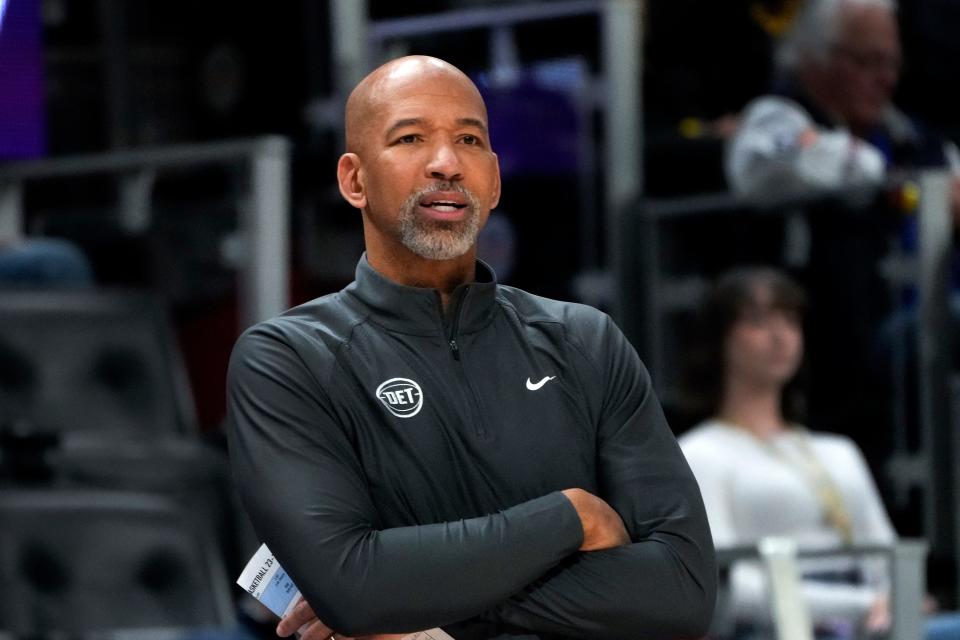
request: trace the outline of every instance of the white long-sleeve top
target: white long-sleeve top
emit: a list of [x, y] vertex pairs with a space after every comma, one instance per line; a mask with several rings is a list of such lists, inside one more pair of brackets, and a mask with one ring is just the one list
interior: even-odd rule
[[776, 96], [763, 96], [747, 105], [737, 132], [726, 148], [725, 168], [729, 186], [742, 200], [763, 206], [770, 206], [805, 197], [837, 194], [853, 202], [865, 202], [886, 178], [886, 162], [881, 152], [870, 144], [856, 137], [845, 128], [827, 129], [820, 127], [800, 104], [792, 100]]
[[[842, 545], [842, 535], [828, 523], [813, 481], [802, 471], [805, 458], [811, 452], [835, 484], [843, 500], [852, 524], [852, 542], [862, 544], [885, 544], [895, 541], [896, 535], [860, 450], [846, 437], [795, 429], [762, 441], [744, 429], [713, 419], [693, 428], [678, 440], [698, 481], [717, 549], [753, 544], [766, 536], [789, 536], [803, 548], [832, 548]], [[856, 623], [862, 621], [875, 599], [889, 588], [888, 564], [881, 558], [858, 561], [840, 556], [800, 560], [802, 573], [845, 571], [859, 567], [866, 578], [863, 585], [843, 584], [804, 579], [802, 588], [815, 623], [841, 619]], [[742, 561], [733, 566], [730, 577], [730, 604], [734, 617], [743, 620], [768, 621], [770, 617], [765, 573], [756, 561]]]
[[[738, 130], [726, 147], [724, 162], [725, 173], [731, 190], [744, 201], [760, 206], [774, 206], [810, 197], [834, 195], [855, 206], [867, 204], [876, 190], [884, 184], [888, 172], [887, 161], [880, 150], [840, 124], [832, 128], [820, 126], [800, 103], [784, 97], [768, 95], [759, 97], [746, 106]], [[894, 138], [901, 140], [915, 139], [919, 135], [910, 119], [891, 105], [884, 115], [885, 126]], [[960, 152], [952, 142], [943, 142], [943, 151], [946, 164], [955, 176], [960, 176]]]

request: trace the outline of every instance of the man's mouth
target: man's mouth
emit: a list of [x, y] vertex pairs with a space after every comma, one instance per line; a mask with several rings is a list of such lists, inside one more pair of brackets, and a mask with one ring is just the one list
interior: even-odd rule
[[428, 194], [420, 199], [419, 206], [427, 208], [443, 213], [451, 213], [467, 207], [466, 199], [460, 194]]
[[426, 207], [442, 212], [452, 212], [464, 208], [464, 205], [448, 202], [438, 201], [425, 204]]

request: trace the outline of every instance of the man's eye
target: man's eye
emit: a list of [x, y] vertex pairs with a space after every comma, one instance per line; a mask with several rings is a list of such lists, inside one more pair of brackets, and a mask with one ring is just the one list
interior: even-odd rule
[[480, 140], [476, 136], [470, 135], [464, 135], [461, 140], [464, 144], [471, 145], [476, 145], [480, 143]]
[[418, 137], [416, 134], [407, 134], [397, 139], [398, 143], [405, 144], [411, 144], [417, 141]]

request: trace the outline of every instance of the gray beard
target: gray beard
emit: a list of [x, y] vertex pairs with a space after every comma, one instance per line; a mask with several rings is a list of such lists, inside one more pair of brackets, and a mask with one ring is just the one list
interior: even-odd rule
[[[459, 185], [438, 185], [420, 191], [412, 195], [402, 204], [398, 221], [400, 239], [403, 245], [418, 256], [433, 260], [448, 260], [462, 256], [474, 245], [480, 230], [479, 202], [473, 194]], [[458, 221], [437, 221], [426, 218], [418, 214], [419, 201], [426, 195], [436, 191], [456, 191], [465, 195], [468, 201], [466, 218]]]

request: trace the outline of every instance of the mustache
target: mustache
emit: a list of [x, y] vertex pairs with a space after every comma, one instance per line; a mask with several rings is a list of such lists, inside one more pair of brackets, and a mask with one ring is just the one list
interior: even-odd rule
[[468, 208], [475, 216], [480, 210], [480, 202], [474, 193], [459, 183], [450, 181], [438, 181], [419, 190], [411, 194], [400, 209], [412, 216], [417, 204], [423, 197], [435, 192], [454, 192], [459, 193], [465, 196], [468, 203]]
[[441, 181], [430, 185], [418, 191], [415, 195], [420, 196], [427, 195], [431, 193], [442, 192], [455, 192], [463, 194], [472, 200], [476, 200], [474, 194], [468, 189], [461, 184], [449, 181]]

